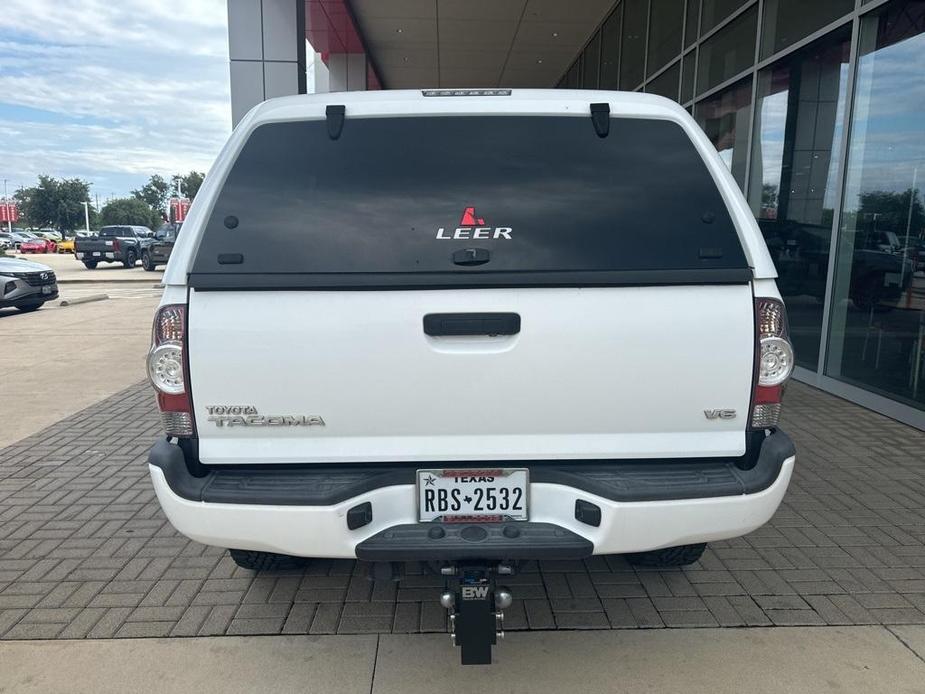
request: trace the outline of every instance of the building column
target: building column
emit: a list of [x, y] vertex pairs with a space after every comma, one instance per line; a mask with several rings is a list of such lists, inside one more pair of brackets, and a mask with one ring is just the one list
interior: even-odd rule
[[236, 125], [253, 106], [268, 98], [302, 93], [306, 92], [305, 0], [227, 0], [232, 118], [232, 124]]
[[367, 90], [367, 62], [365, 53], [340, 53], [328, 55], [329, 87], [330, 92]]

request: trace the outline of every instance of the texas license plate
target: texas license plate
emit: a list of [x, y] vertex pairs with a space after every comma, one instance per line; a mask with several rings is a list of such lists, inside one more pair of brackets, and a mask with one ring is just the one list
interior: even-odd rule
[[419, 520], [423, 522], [438, 520], [449, 522], [498, 522], [508, 520], [528, 521], [528, 469], [426, 469], [417, 471], [417, 484], [419, 503]]
[[53, 289], [53, 285], [46, 285], [41, 288], [42, 295], [43, 294], [51, 294]]
[[100, 257], [101, 253], [102, 252], [94, 252], [92, 253], [93, 257]]

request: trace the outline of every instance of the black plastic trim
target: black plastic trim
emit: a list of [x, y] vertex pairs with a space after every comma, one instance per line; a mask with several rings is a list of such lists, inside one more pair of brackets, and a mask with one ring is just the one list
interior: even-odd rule
[[327, 128], [330, 139], [335, 140], [339, 139], [343, 129], [345, 117], [345, 106], [339, 104], [335, 105], [326, 105], [326, 114]]
[[609, 103], [590, 103], [590, 110], [591, 118], [596, 134], [601, 138], [605, 138], [609, 134], [610, 126], [610, 108]]
[[484, 335], [512, 335], [520, 332], [521, 324], [521, 316], [516, 313], [440, 313], [438, 314], [426, 314], [423, 318], [423, 329], [426, 334], [432, 336], [461, 336]]
[[[356, 547], [357, 559], [369, 561], [444, 561], [473, 559], [486, 560], [517, 560], [540, 559], [573, 560], [590, 556], [593, 552], [593, 543], [571, 531], [551, 523], [525, 522], [510, 522], [472, 525], [421, 523], [399, 525], [388, 528], [359, 543]], [[444, 532], [432, 532], [436, 526]], [[469, 532], [474, 528], [480, 532]]]
[[442, 272], [392, 273], [189, 273], [188, 285], [195, 290], [235, 291], [250, 290], [398, 290], [518, 287], [644, 286], [722, 284], [742, 284], [750, 282], [754, 277], [752, 268], [701, 268], [666, 270], [550, 271], [494, 272], [477, 269]]
[[372, 522], [373, 518], [372, 506], [370, 502], [365, 502], [349, 509], [346, 516], [347, 520], [347, 526], [349, 530], [355, 530], [365, 526]]
[[[532, 482], [559, 484], [615, 501], [650, 501], [731, 496], [755, 493], [767, 488], [778, 478], [783, 461], [795, 453], [793, 443], [783, 431], [776, 430], [760, 442], [760, 448], [738, 458], [698, 458], [682, 459], [503, 461], [504, 467], [526, 467]], [[205, 476], [195, 478], [180, 446], [163, 439], [156, 442], [149, 452], [149, 463], [163, 470], [168, 484], [177, 495], [190, 500], [214, 503], [290, 505], [307, 506], [336, 504], [370, 491], [388, 486], [415, 484], [416, 469], [447, 467], [447, 463], [421, 461], [412, 463], [201, 466]], [[454, 468], [484, 469], [486, 462], [452, 462]]]

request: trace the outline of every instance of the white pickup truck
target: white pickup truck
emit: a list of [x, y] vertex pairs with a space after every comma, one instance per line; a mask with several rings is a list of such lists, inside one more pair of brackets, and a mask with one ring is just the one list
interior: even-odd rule
[[716, 151], [683, 108], [658, 96], [598, 91], [427, 90], [343, 93], [273, 99], [254, 108], [235, 129], [198, 194], [167, 267], [147, 365], [167, 433], [149, 452], [150, 474], [160, 503], [175, 528], [196, 541], [229, 548], [236, 563], [254, 569], [288, 566], [311, 557], [359, 558], [386, 575], [402, 562], [421, 560], [447, 577], [440, 601], [450, 612], [464, 662], [488, 662], [498, 619], [512, 594], [495, 583], [527, 561], [620, 553], [644, 564], [677, 565], [698, 561], [707, 542], [740, 536], [768, 522], [783, 498], [796, 460], [792, 442], [777, 426], [793, 356], [774, 267], [750, 210]]

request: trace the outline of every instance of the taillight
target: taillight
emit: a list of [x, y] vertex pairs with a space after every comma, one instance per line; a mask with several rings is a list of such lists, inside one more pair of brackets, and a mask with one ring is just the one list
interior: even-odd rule
[[182, 303], [160, 307], [155, 315], [152, 333], [152, 344], [147, 359], [147, 370], [149, 379], [155, 391], [165, 430], [168, 435], [180, 437], [189, 437], [194, 435], [194, 425], [191, 403], [187, 385], [188, 381], [188, 364], [186, 354], [186, 307]]
[[113, 253], [114, 252], [119, 252], [120, 248], [120, 243], [118, 238], [114, 238], [112, 244]]
[[780, 300], [769, 298], [756, 298], [756, 370], [750, 420], [752, 429], [764, 429], [776, 426], [779, 422], [784, 383], [788, 380], [792, 373], [794, 365], [794, 351], [789, 339], [789, 330], [785, 306]]

